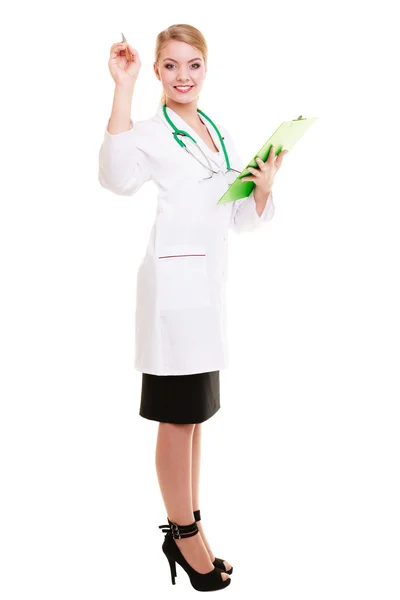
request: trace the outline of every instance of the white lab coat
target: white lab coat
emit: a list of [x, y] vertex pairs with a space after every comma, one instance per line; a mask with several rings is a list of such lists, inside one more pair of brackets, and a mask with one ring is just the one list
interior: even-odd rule
[[[202, 180], [210, 174], [176, 142], [172, 134], [173, 130], [164, 117], [161, 102], [156, 113], [149, 119], [132, 123], [129, 131], [111, 135], [106, 129], [99, 155], [99, 181], [101, 186], [119, 195], [130, 196], [136, 193], [146, 181], [153, 180], [158, 188], [157, 215], [150, 234], [146, 252], [137, 273], [134, 368], [141, 372], [158, 375], [184, 375], [225, 369], [228, 364], [226, 305], [226, 284], [228, 264], [228, 234], [229, 228], [238, 233], [254, 231], [273, 217], [275, 209], [271, 192], [261, 217], [257, 215], [253, 192], [249, 197], [221, 205], [215, 204], [228, 188], [227, 176], [222, 172], [207, 180]], [[167, 107], [168, 114], [175, 126], [189, 133], [209, 157], [215, 161], [226, 171], [226, 162], [218, 136], [210, 123], [200, 115], [220, 152], [212, 152], [193, 129], [174, 111]], [[228, 130], [216, 122], [225, 143], [232, 168], [242, 171], [245, 165], [238, 155]], [[195, 145], [185, 136], [184, 140], [195, 151]]]

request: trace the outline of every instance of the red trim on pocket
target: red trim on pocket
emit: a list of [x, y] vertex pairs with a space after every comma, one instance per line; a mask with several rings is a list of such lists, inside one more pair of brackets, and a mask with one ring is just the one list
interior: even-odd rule
[[158, 257], [159, 259], [164, 258], [171, 258], [180, 257], [197, 256], [206, 256], [206, 254], [183, 254], [181, 255], [174, 255], [160, 256]]

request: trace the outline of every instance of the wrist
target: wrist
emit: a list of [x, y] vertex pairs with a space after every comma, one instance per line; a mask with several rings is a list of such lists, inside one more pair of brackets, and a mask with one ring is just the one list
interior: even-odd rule
[[116, 84], [115, 86], [114, 95], [120, 97], [125, 97], [129, 98], [133, 95], [134, 91], [135, 84]]
[[267, 190], [261, 190], [256, 186], [254, 190], [254, 198], [257, 204], [258, 203], [265, 203], [267, 202], [272, 190], [271, 189]]

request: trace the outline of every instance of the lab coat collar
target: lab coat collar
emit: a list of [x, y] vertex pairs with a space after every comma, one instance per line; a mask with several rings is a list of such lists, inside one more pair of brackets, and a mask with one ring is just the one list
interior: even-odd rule
[[[195, 131], [187, 124], [185, 120], [169, 107], [166, 108], [168, 115], [177, 128], [185, 131], [192, 136], [201, 147], [206, 154], [215, 161], [219, 162], [224, 161], [224, 155], [220, 141], [216, 131], [209, 121], [199, 114], [199, 117], [206, 126], [216, 146], [219, 150], [219, 153], [214, 153]], [[172, 133], [173, 129], [165, 118], [163, 110], [163, 103], [160, 102], [157, 112], [163, 122]]]

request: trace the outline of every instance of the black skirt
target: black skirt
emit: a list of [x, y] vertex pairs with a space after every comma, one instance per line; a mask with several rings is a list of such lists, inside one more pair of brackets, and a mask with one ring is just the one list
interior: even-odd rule
[[139, 414], [144, 418], [157, 421], [183, 424], [192, 423], [200, 423], [212, 417], [220, 408], [220, 396], [219, 371], [185, 375], [157, 375], [142, 373], [141, 401]]

